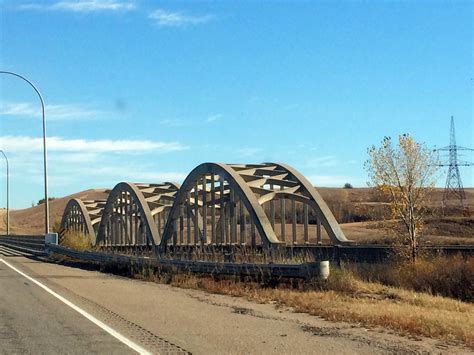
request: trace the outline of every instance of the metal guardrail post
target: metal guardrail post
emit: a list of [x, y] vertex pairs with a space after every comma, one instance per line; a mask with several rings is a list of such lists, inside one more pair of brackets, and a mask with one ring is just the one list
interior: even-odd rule
[[45, 235], [45, 243], [46, 245], [50, 244], [57, 245], [58, 243], [58, 234], [56, 233], [49, 233]]
[[45, 236], [45, 251], [48, 255], [49, 254], [51, 245], [58, 245], [58, 234], [56, 233], [47, 233]]

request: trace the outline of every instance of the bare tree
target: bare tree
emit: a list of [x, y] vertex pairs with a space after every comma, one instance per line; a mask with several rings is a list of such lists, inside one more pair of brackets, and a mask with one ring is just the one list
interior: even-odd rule
[[419, 241], [422, 231], [426, 209], [426, 198], [434, 186], [437, 167], [435, 156], [433, 152], [422, 144], [415, 142], [410, 135], [405, 134], [398, 137], [398, 144], [395, 148], [390, 137], [385, 137], [382, 141], [380, 147], [371, 146], [368, 150], [369, 159], [364, 163], [370, 179], [369, 185], [373, 186], [387, 198], [391, 207], [391, 218], [400, 221], [402, 226], [398, 230], [406, 243], [410, 248], [410, 256], [412, 260], [416, 259]]

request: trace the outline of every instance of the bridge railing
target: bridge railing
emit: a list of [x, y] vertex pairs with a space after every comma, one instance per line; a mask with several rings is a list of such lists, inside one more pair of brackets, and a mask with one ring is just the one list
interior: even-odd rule
[[15, 250], [26, 253], [36, 255], [47, 255], [45, 248], [45, 239], [44, 235], [0, 235], [0, 244]]
[[[279, 250], [281, 259], [287, 258], [291, 262], [318, 260], [328, 260], [338, 263], [342, 262], [363, 263], [383, 263], [391, 260], [397, 252], [397, 248], [387, 245], [366, 245], [332, 246], [307, 245], [290, 247], [284, 246]], [[0, 235], [0, 244], [21, 251], [34, 254], [46, 255], [44, 236], [37, 235], [13, 236]], [[459, 254], [466, 257], [474, 256], [474, 246], [434, 245], [420, 247], [424, 254], [433, 256], [438, 255], [452, 255]], [[150, 249], [140, 257], [149, 260], [156, 260], [161, 262], [173, 260], [181, 262], [192, 258], [185, 256], [179, 256], [188, 253], [196, 253], [196, 249], [177, 246], [170, 249], [171, 254], [164, 255], [156, 254]], [[102, 255], [106, 258], [113, 257], [130, 257], [139, 254], [135, 248], [115, 246], [110, 248], [103, 248], [92, 251], [95, 255]], [[235, 258], [236, 253], [231, 250], [232, 246], [222, 246], [220, 252], [228, 257], [217, 260], [212, 255], [207, 258], [208, 263], [236, 263], [249, 264], [250, 260], [240, 260]], [[72, 251], [76, 256], [87, 255], [91, 252], [79, 252], [72, 249], [49, 245], [55, 252]], [[264, 249], [260, 248], [253, 251], [264, 253]], [[202, 254], [206, 252], [205, 248], [201, 250]]]

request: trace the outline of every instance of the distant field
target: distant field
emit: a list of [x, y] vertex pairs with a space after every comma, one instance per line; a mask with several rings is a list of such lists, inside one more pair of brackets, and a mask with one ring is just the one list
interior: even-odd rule
[[[317, 188], [339, 222], [344, 232], [348, 238], [358, 243], [373, 243], [384, 244], [394, 239], [387, 232], [380, 228], [378, 220], [387, 204], [383, 201], [369, 188], [355, 188], [351, 189], [333, 188]], [[440, 213], [443, 189], [436, 189], [428, 201], [428, 206], [434, 215], [427, 220], [425, 231], [426, 240], [434, 244], [474, 244], [474, 188], [466, 189], [467, 200], [471, 213], [471, 217], [464, 217], [454, 214], [444, 218], [437, 217]], [[10, 217], [12, 234], [37, 234], [43, 232], [44, 220], [44, 205], [24, 209], [11, 211]], [[51, 225], [59, 223], [65, 206], [70, 198], [91, 199], [105, 199], [107, 195], [105, 189], [91, 189], [50, 201], [50, 207]], [[0, 229], [5, 232], [5, 211], [0, 209]], [[315, 233], [315, 225], [310, 225], [309, 233]], [[287, 225], [287, 236], [291, 231], [291, 225]], [[323, 240], [328, 238], [323, 235]]]
[[[348, 238], [360, 243], [386, 243], [392, 241], [393, 237], [380, 228], [380, 222], [384, 209], [388, 208], [387, 203], [380, 200], [379, 196], [371, 189], [365, 188], [344, 189], [340, 188], [317, 188], [339, 222], [342, 223], [341, 227]], [[424, 232], [427, 240], [433, 244], [474, 244], [474, 187], [466, 190], [467, 205], [470, 211], [470, 217], [461, 216], [457, 210], [450, 210], [446, 217], [442, 217], [441, 209], [444, 189], [435, 189], [429, 198], [427, 203], [431, 216], [427, 218]]]

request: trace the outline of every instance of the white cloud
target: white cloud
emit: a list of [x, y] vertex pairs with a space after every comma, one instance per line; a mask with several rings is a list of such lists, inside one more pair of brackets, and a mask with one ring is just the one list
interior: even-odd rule
[[[91, 187], [99, 187], [103, 186], [111, 188], [120, 181], [143, 182], [159, 183], [167, 181], [181, 183], [188, 174], [184, 172], [155, 170], [157, 161], [144, 161], [138, 157], [124, 159], [123, 155], [110, 154], [67, 152], [50, 151], [48, 158], [49, 166], [50, 186], [54, 195], [59, 195], [53, 191], [59, 187], [69, 187], [72, 192], [77, 191], [77, 186], [86, 182]], [[13, 181], [23, 181], [29, 184], [42, 185], [43, 181], [43, 158], [41, 152], [23, 152], [19, 151], [9, 157], [11, 168], [11, 176]]]
[[197, 25], [206, 23], [212, 20], [214, 16], [209, 14], [196, 16], [188, 15], [178, 12], [173, 12], [162, 9], [158, 9], [149, 14], [149, 18], [154, 21], [156, 25], [164, 27], [178, 27], [190, 25]]
[[[188, 120], [177, 118], [164, 118], [159, 121], [160, 124], [167, 127], [176, 127], [193, 126], [201, 124], [201, 118], [193, 120]], [[224, 116], [220, 114], [214, 114], [204, 118], [202, 122], [209, 123], [211, 123], [221, 119]]]
[[[45, 112], [47, 120], [63, 120], [89, 118], [95, 117], [105, 113], [101, 111], [88, 109], [79, 105], [45, 105]], [[41, 117], [41, 107], [39, 103], [35, 104], [26, 102], [8, 102], [6, 103], [0, 103], [0, 115], [34, 117]]]
[[82, 152], [76, 153], [77, 152], [69, 153], [62, 153], [58, 152], [58, 153], [49, 155], [48, 160], [53, 163], [71, 163], [75, 164], [92, 163], [98, 162], [100, 158], [99, 154], [91, 152], [81, 153]]
[[18, 7], [21, 10], [30, 10], [53, 11], [61, 11], [84, 12], [114, 11], [127, 11], [132, 10], [136, 7], [134, 2], [127, 1], [105, 0], [77, 0], [75, 1], [60, 1], [49, 4], [39, 4], [33, 3], [23, 4]]
[[208, 117], [207, 116], [206, 122], [210, 123], [221, 119], [223, 116], [220, 114], [215, 114], [213, 115], [212, 115]]
[[[181, 182], [186, 178], [187, 174], [182, 172], [157, 171], [144, 169], [142, 165], [133, 162], [125, 163], [121, 162], [115, 164], [109, 161], [106, 165], [92, 166], [85, 164], [72, 166], [68, 175], [72, 175], [69, 173], [72, 172], [77, 176], [71, 176], [71, 182], [77, 177], [81, 179], [86, 176], [94, 180], [102, 180], [111, 181], [110, 186], [111, 187], [120, 181], [143, 182], [153, 182], [157, 183], [166, 181], [171, 182]], [[56, 175], [62, 173], [58, 171]], [[118, 165], [120, 165], [120, 169], [118, 169]]]
[[[65, 139], [61, 137], [48, 137], [47, 143], [49, 151], [92, 153], [96, 154], [101, 153], [146, 152], [146, 151], [161, 152], [168, 152], [185, 150], [189, 148], [177, 142], [164, 142], [145, 140], [95, 140], [73, 139]], [[42, 138], [23, 136], [0, 136], [0, 149], [10, 152], [31, 152], [42, 151], [43, 143]]]
[[82, 165], [76, 166], [71, 170], [81, 178], [85, 176], [93, 177], [93, 180], [103, 180], [112, 181], [111, 186], [121, 181], [142, 182], [153, 182], [157, 183], [162, 182], [182, 182], [187, 176], [187, 174], [182, 172], [157, 171], [151, 170], [147, 167], [144, 168], [143, 164], [140, 164], [132, 162], [126, 163], [120, 162], [120, 169], [118, 169], [114, 162], [107, 162], [107, 164], [98, 166]]

